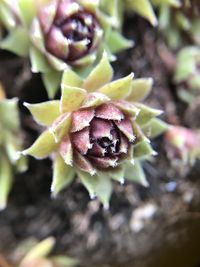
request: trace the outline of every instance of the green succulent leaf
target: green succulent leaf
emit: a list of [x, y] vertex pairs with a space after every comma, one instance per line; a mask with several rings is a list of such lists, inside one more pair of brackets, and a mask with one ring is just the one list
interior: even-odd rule
[[110, 180], [108, 176], [104, 175], [99, 176], [97, 175], [91, 176], [90, 174], [83, 172], [79, 172], [79, 176], [81, 180], [81, 181], [88, 191], [90, 195], [91, 198], [94, 198], [96, 195], [100, 199], [106, 209], [108, 207], [110, 198], [112, 191], [112, 185]]
[[128, 100], [131, 101], [140, 101], [146, 98], [149, 94], [152, 88], [153, 83], [153, 79], [151, 78], [141, 78], [139, 79], [134, 79], [132, 82], [131, 92], [129, 96], [128, 95]]
[[60, 101], [58, 100], [51, 100], [53, 101], [42, 102], [44, 103], [34, 104], [24, 103], [24, 107], [25, 106], [28, 108], [36, 122], [42, 125], [46, 126], [50, 126], [53, 122], [60, 114], [59, 107]]
[[20, 155], [20, 157], [16, 163], [16, 170], [19, 172], [25, 172], [26, 171], [28, 167], [27, 166], [27, 158], [24, 156]]
[[134, 165], [130, 163], [127, 163], [126, 165], [125, 178], [133, 182], [135, 182], [142, 185], [143, 186], [147, 187], [149, 185], [142, 167], [141, 164], [141, 162], [137, 160], [135, 160]]
[[125, 77], [126, 78], [119, 79], [108, 84], [104, 86], [99, 89], [99, 92], [106, 95], [107, 96], [112, 100], [120, 100], [127, 97], [129, 95], [132, 81], [133, 77], [133, 73], [131, 73], [131, 74]]
[[50, 67], [48, 62], [44, 55], [36, 48], [33, 46], [32, 45], [29, 52], [31, 64], [31, 68], [32, 72], [36, 73], [41, 72], [47, 73], [52, 71], [51, 67]]
[[72, 267], [77, 265], [78, 263], [78, 261], [77, 260], [70, 257], [60, 255], [58, 256], [54, 256], [50, 258], [51, 260], [55, 265], [55, 266], [64, 267]]
[[20, 266], [28, 266], [33, 260], [43, 258], [49, 255], [55, 244], [55, 239], [52, 237], [50, 237], [40, 242], [30, 250], [27, 254], [22, 260]]
[[100, 93], [96, 92], [92, 92], [94, 93], [89, 93], [82, 104], [81, 107], [82, 108], [95, 107], [107, 102], [111, 100], [110, 99], [104, 95]]
[[108, 60], [106, 53], [104, 53], [102, 58], [98, 65], [93, 69], [89, 75], [84, 81], [82, 87], [86, 89], [89, 92], [94, 91], [101, 87], [105, 85], [112, 80], [113, 74], [113, 70]]
[[77, 75], [77, 73], [70, 69], [66, 69], [63, 73], [62, 78], [62, 84], [66, 86], [77, 87], [81, 87], [82, 83], [83, 83], [82, 79]]
[[110, 51], [110, 52], [114, 54], [119, 52], [125, 49], [129, 49], [129, 48], [133, 47], [134, 43], [133, 41], [129, 40], [124, 37], [117, 31], [112, 29], [106, 36], [106, 43]]
[[24, 24], [27, 28], [29, 28], [33, 19], [37, 13], [36, 3], [35, 0], [19, 0], [17, 1], [20, 14], [20, 16]]
[[10, 191], [13, 179], [12, 167], [7, 158], [2, 155], [0, 155], [0, 192], [0, 210], [4, 209], [6, 207], [8, 195]]
[[54, 136], [56, 144], [57, 143], [59, 143], [62, 139], [68, 132], [71, 125], [71, 113], [65, 113], [63, 114], [55, 120], [50, 130]]
[[13, 30], [16, 25], [16, 20], [14, 16], [13, 15], [12, 11], [10, 10], [8, 5], [3, 1], [1, 1], [0, 4], [0, 22], [4, 25], [6, 29], [11, 30], [9, 31]]
[[55, 142], [53, 134], [48, 130], [44, 131], [46, 132], [43, 132], [31, 147], [21, 152], [24, 155], [30, 155], [38, 159], [40, 159], [48, 157], [52, 152], [56, 150], [57, 145]]
[[137, 159], [145, 159], [149, 157], [150, 156], [156, 155], [157, 154], [152, 148], [150, 144], [150, 143], [145, 140], [144, 140], [140, 142], [134, 146], [134, 158]]
[[186, 79], [192, 74], [195, 72], [196, 66], [196, 61], [199, 57], [200, 59], [200, 51], [197, 47], [193, 46], [194, 47], [187, 47], [181, 50], [178, 55], [177, 58], [177, 62], [175, 75], [174, 79], [177, 83], [182, 81]]
[[91, 199], [95, 198], [96, 194], [95, 190], [96, 182], [97, 178], [98, 180], [97, 176], [92, 175], [92, 177], [89, 173], [83, 172], [78, 172], [78, 175], [81, 181], [85, 187], [88, 191]]
[[103, 204], [104, 206], [104, 208], [108, 209], [109, 207], [109, 203], [112, 192], [112, 185], [111, 180], [107, 177], [109, 176], [98, 177], [95, 188], [95, 192], [97, 196]]
[[151, 120], [153, 118], [162, 114], [164, 112], [162, 111], [157, 109], [151, 108], [143, 104], [139, 103], [134, 103], [136, 107], [140, 109], [140, 111], [136, 119], [136, 121], [140, 126], [145, 124]]
[[128, 8], [132, 9], [135, 12], [141, 16], [142, 16], [148, 20], [153, 26], [156, 26], [157, 24], [157, 19], [152, 6], [149, 0], [126, 0]]
[[112, 179], [121, 183], [122, 184], [124, 183], [125, 173], [125, 169], [123, 165], [121, 165], [119, 166], [113, 170], [107, 173], [108, 176]]
[[54, 197], [63, 189], [69, 185], [72, 181], [75, 175], [75, 173], [74, 169], [70, 166], [66, 164], [60, 155], [57, 155], [54, 161], [53, 172], [53, 180], [51, 188], [52, 194]]
[[177, 7], [179, 7], [181, 4], [182, 3], [178, 0], [152, 0], [150, 1], [154, 4], [153, 5], [157, 6], [164, 5], [171, 5]]
[[30, 41], [28, 37], [27, 30], [22, 27], [19, 27], [14, 30], [4, 39], [0, 42], [0, 48], [10, 51], [20, 56], [27, 56], [28, 54], [29, 49]]
[[142, 128], [143, 133], [149, 138], [154, 138], [162, 134], [168, 129], [169, 125], [161, 120], [157, 118], [152, 118], [154, 119], [151, 119], [149, 123], [145, 124]]
[[42, 75], [42, 79], [43, 81], [48, 94], [48, 97], [51, 99], [53, 99], [55, 96], [59, 88], [61, 81], [62, 74], [63, 73], [52, 70], [54, 71], [43, 73]]
[[85, 98], [86, 96], [86, 90], [82, 89], [82, 88], [67, 86], [65, 84], [61, 84], [62, 92], [60, 107], [60, 109], [62, 113], [66, 112], [70, 112], [74, 111], [78, 109]]
[[0, 101], [0, 112], [1, 116], [0, 121], [1, 119], [1, 124], [3, 125], [4, 129], [7, 129], [15, 132], [19, 127], [19, 116], [17, 110], [18, 101], [15, 97], [14, 99], [4, 101]]

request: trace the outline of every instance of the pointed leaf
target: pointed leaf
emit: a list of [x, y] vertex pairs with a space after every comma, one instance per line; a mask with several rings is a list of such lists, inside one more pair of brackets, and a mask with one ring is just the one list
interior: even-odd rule
[[26, 56], [28, 55], [30, 43], [27, 30], [21, 27], [19, 27], [14, 30], [10, 32], [10, 33], [4, 40], [0, 42], [0, 48], [5, 49], [14, 53], [20, 56]]
[[153, 118], [162, 114], [164, 112], [158, 109], [151, 108], [147, 106], [140, 103], [134, 103], [136, 107], [140, 109], [140, 111], [136, 119], [136, 121], [139, 125], [143, 125], [148, 122]]
[[85, 187], [89, 193], [91, 199], [93, 199], [96, 195], [95, 188], [96, 184], [96, 180], [98, 179], [96, 175], [92, 175], [92, 176], [88, 173], [80, 171], [78, 171], [78, 176]]
[[125, 178], [129, 180], [140, 184], [146, 187], [149, 185], [146, 179], [146, 177], [140, 162], [136, 160], [134, 164], [128, 163], [126, 165]]
[[115, 168], [111, 171], [109, 172], [108, 170], [108, 176], [114, 180], [115, 180], [121, 183], [122, 184], [124, 183], [125, 173], [125, 169], [123, 165], [121, 165]]
[[42, 74], [42, 79], [44, 83], [45, 87], [47, 91], [48, 95], [49, 98], [52, 99], [54, 98], [59, 88], [61, 82], [61, 78], [62, 74], [61, 72], [53, 71], [49, 72], [47, 72]]
[[66, 164], [60, 155], [57, 155], [55, 159], [54, 158], [53, 173], [53, 180], [51, 188], [52, 194], [54, 196], [56, 196], [61, 190], [69, 185], [72, 181], [74, 177], [75, 173], [74, 174], [74, 169], [70, 166]]
[[65, 163], [65, 164], [70, 165], [72, 166], [73, 162], [73, 154], [72, 145], [68, 135], [66, 135], [64, 139], [62, 141], [59, 146], [59, 152], [63, 159]]
[[74, 111], [78, 109], [85, 98], [87, 93], [86, 92], [84, 89], [76, 87], [67, 86], [63, 84], [62, 85], [62, 93], [60, 106], [60, 110], [62, 113], [66, 112], [70, 112]]
[[84, 172], [89, 173], [92, 177], [96, 172], [96, 170], [89, 160], [84, 156], [80, 154], [80, 153], [75, 150], [73, 156], [74, 156], [73, 160], [74, 158], [74, 163], [77, 167], [80, 170]]
[[98, 176], [97, 179], [95, 187], [95, 193], [98, 198], [99, 198], [102, 203], [104, 207], [104, 208], [108, 209], [109, 207], [109, 203], [112, 192], [112, 184], [110, 178], [106, 175], [104, 176]]
[[1, 156], [0, 157], [0, 211], [2, 210], [6, 207], [8, 195], [10, 191], [12, 183], [13, 178], [12, 175], [12, 168], [9, 162], [5, 157]]
[[22, 260], [20, 264], [20, 265], [24, 266], [28, 266], [28, 264], [32, 261], [36, 259], [44, 258], [49, 255], [55, 244], [55, 239], [52, 237], [50, 237], [40, 242], [31, 249], [28, 253]]
[[105, 175], [99, 176], [96, 175], [92, 176], [87, 173], [82, 172], [78, 172], [81, 181], [88, 191], [90, 195], [91, 198], [94, 198], [96, 195], [107, 209], [108, 207], [110, 198], [112, 191], [112, 185], [110, 180], [108, 176]]
[[53, 101], [42, 102], [44, 103], [34, 104], [24, 103], [24, 106], [28, 108], [34, 118], [37, 123], [46, 126], [50, 126], [56, 118], [58, 118], [60, 114], [59, 107], [60, 101], [58, 100], [51, 100]]
[[125, 77], [126, 78], [119, 79], [108, 84], [99, 89], [99, 92], [106, 95], [107, 96], [112, 100], [119, 100], [126, 97], [130, 92], [130, 90], [132, 82], [133, 76], [134, 76], [132, 72], [131, 74]]
[[145, 18], [154, 26], [158, 25], [157, 24], [157, 19], [155, 15], [154, 11], [149, 0], [128, 0], [128, 8], [132, 9], [134, 11]]
[[103, 94], [96, 92], [94, 92], [92, 93], [87, 94], [87, 95], [84, 101], [81, 106], [81, 108], [96, 107], [100, 105], [109, 101], [111, 100], [108, 97]]
[[18, 104], [18, 99], [14, 98], [12, 99], [0, 101], [0, 109], [1, 119], [1, 123], [3, 127], [9, 130], [9, 129], [13, 131], [14, 131], [18, 130], [20, 122], [19, 124]]
[[104, 52], [103, 56], [100, 62], [99, 63], [92, 71], [89, 75], [84, 81], [82, 87], [86, 89], [89, 92], [94, 91], [99, 88], [103, 86], [112, 80], [113, 72], [112, 66], [110, 64], [107, 57], [106, 53]]
[[46, 130], [46, 131], [42, 133], [31, 147], [21, 152], [24, 155], [30, 155], [36, 158], [40, 159], [48, 157], [57, 147], [57, 145], [55, 142], [53, 134], [48, 130]]
[[153, 81], [153, 79], [151, 78], [140, 78], [142, 79], [137, 79], [133, 80], [132, 85], [131, 92], [129, 96], [128, 95], [128, 100], [131, 101], [135, 101], [137, 102], [142, 100], [146, 98], [150, 92], [152, 87]]
[[44, 72], [51, 72], [52, 70], [44, 54], [41, 53], [36, 47], [32, 46], [31, 47], [29, 52], [31, 64], [31, 69], [33, 73]]
[[157, 118], [152, 118], [154, 119], [151, 119], [149, 123], [145, 124], [142, 128], [143, 133], [149, 138], [154, 138], [162, 134], [168, 129], [169, 125], [161, 120]]
[[149, 158], [147, 157], [155, 155], [157, 154], [152, 148], [150, 144], [145, 140], [140, 142], [134, 146], [134, 158], [141, 158], [139, 159], [145, 158]]
[[79, 87], [83, 87], [81, 86], [82, 84], [82, 80], [74, 71], [70, 69], [66, 69], [63, 73], [62, 78], [62, 84], [66, 86]]
[[106, 42], [111, 53], [115, 54], [123, 50], [133, 47], [134, 43], [133, 41], [127, 39], [117, 31], [112, 29], [106, 36]]
[[71, 124], [71, 113], [65, 113], [63, 114], [55, 120], [50, 130], [54, 136], [55, 140], [56, 143], [60, 142], [63, 137], [68, 134], [68, 131]]
[[117, 106], [122, 112], [123, 110], [123, 113], [128, 115], [129, 116], [133, 117], [135, 119], [138, 115], [140, 111], [141, 110], [137, 108], [134, 106], [135, 105], [127, 101], [121, 100], [117, 101], [115, 101], [115, 104], [114, 102], [115, 106]]
[[2, 25], [9, 31], [11, 31], [16, 27], [17, 23], [16, 18], [12, 11], [10, 7], [11, 4], [12, 6], [12, 3], [8, 3], [8, 0], [5, 4], [3, 0], [1, 1], [0, 2], [0, 6], [1, 4], [0, 11], [0, 17], [1, 25]]
[[18, 5], [22, 21], [23, 21], [24, 24], [28, 29], [30, 25], [37, 12], [36, 7], [36, 1], [34, 0], [28, 0], [30, 1], [24, 0], [18, 0]]

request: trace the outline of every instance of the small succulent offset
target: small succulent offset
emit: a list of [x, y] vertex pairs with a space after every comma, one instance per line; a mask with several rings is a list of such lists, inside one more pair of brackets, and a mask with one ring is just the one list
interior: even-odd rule
[[180, 161], [182, 165], [193, 165], [200, 156], [200, 132], [197, 130], [195, 130], [179, 126], [171, 126], [167, 131], [165, 134], [165, 139], [167, 146], [167, 150], [168, 156], [174, 165], [180, 165]]
[[[8, 49], [12, 51], [21, 50], [16, 54], [28, 56], [29, 53], [33, 72], [41, 72], [44, 83], [50, 98], [53, 98], [59, 87], [63, 70], [67, 68], [72, 68], [77, 72], [81, 72], [83, 76], [96, 64], [101, 57], [103, 50], [107, 50], [110, 55], [110, 61], [115, 57], [111, 54], [132, 46], [132, 42], [125, 39], [119, 32], [120, 26], [117, 17], [117, 10], [118, 6], [113, 6], [110, 11], [115, 10], [115, 12], [108, 13], [108, 4], [101, 5], [103, 0], [97, 0], [93, 1], [87, 0], [40, 0], [36, 1], [30, 0], [15, 0], [17, 13], [20, 21], [15, 29], [20, 30], [20, 36], [13, 32], [3, 41], [2, 48]], [[26, 46], [21, 48], [21, 42], [24, 37]], [[7, 16], [8, 21], [11, 16]], [[22, 35], [21, 31], [27, 36]]]
[[156, 155], [151, 146], [148, 137], [153, 137], [161, 133], [166, 130], [166, 125], [161, 121], [155, 117], [163, 113], [159, 110], [150, 108], [138, 102], [148, 94], [151, 88], [152, 82], [152, 78], [144, 79], [137, 79], [133, 80], [133, 73], [124, 78], [111, 82], [113, 71], [105, 53], [99, 63], [91, 72], [86, 79], [82, 80], [76, 73], [69, 69], [64, 72], [61, 85], [62, 89], [61, 100], [50, 101], [38, 104], [25, 104], [32, 114], [36, 121], [47, 128], [39, 137], [31, 147], [21, 153], [27, 155], [31, 155], [39, 159], [51, 156], [53, 163], [53, 170], [52, 195], [55, 196], [66, 186], [71, 182], [76, 174], [89, 192], [91, 198], [97, 196], [106, 208], [108, 205], [112, 190], [111, 178], [123, 183], [125, 178], [134, 181], [138, 182], [146, 186], [147, 182], [141, 166], [141, 160], [145, 159], [152, 155]]
[[191, 46], [181, 49], [177, 55], [176, 61], [176, 65], [174, 81], [177, 86], [177, 91], [178, 95], [182, 100], [190, 105], [195, 101], [196, 97], [200, 95], [200, 48], [196, 46]]
[[181, 46], [183, 42], [183, 38], [186, 36], [190, 38], [194, 44], [200, 45], [200, 6], [198, 0], [183, 0], [180, 6], [175, 7], [170, 7], [166, 5], [162, 5], [160, 9], [159, 21], [159, 25], [168, 43], [171, 47], [175, 49]]
[[20, 156], [18, 152], [21, 148], [21, 140], [19, 128], [20, 127], [19, 122], [19, 117], [17, 103], [17, 99], [13, 99], [9, 100], [5, 98], [4, 92], [2, 87], [0, 85], [0, 115], [1, 113], [0, 120], [0, 211], [6, 207], [8, 195], [10, 191], [12, 185], [13, 177], [13, 173], [18, 171], [21, 172], [26, 170], [26, 165], [25, 158]]
[[[19, 245], [13, 254], [13, 261], [18, 263], [17, 266], [20, 267], [72, 267], [76, 265], [77, 265], [77, 261], [75, 259], [65, 256], [62, 255], [50, 256], [52, 250], [55, 244], [55, 240], [53, 237], [49, 237], [37, 243], [34, 239], [30, 238]], [[7, 266], [11, 266], [10, 264]]]

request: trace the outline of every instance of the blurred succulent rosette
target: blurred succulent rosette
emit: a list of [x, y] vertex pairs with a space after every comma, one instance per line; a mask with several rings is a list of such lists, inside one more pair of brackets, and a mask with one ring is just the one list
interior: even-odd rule
[[200, 45], [200, 6], [198, 0], [184, 0], [180, 1], [180, 5], [175, 7], [171, 7], [164, 4], [160, 6], [159, 19], [159, 26], [162, 32], [165, 37], [168, 44], [171, 48], [176, 49], [182, 46], [185, 36], [191, 40], [194, 44]]
[[161, 110], [153, 109], [137, 102], [145, 97], [149, 93], [152, 83], [152, 78], [133, 80], [133, 73], [123, 78], [111, 82], [113, 74], [112, 68], [105, 53], [100, 62], [83, 81], [76, 73], [71, 70], [65, 70], [62, 79], [62, 91], [61, 100], [50, 101], [38, 104], [25, 104], [30, 111], [37, 122], [47, 127], [46, 131], [43, 132], [31, 147], [21, 153], [25, 155], [31, 155], [37, 158], [43, 158], [51, 156], [53, 163], [53, 172], [52, 193], [55, 197], [58, 192], [70, 183], [77, 174], [83, 184], [88, 190], [91, 197], [97, 196], [106, 207], [108, 205], [112, 190], [111, 178], [122, 183], [125, 178], [147, 185], [147, 182], [141, 166], [141, 160], [155, 154], [155, 151], [151, 148], [149, 137], [154, 137], [166, 130], [166, 124], [155, 117], [161, 114]]
[[196, 100], [197, 96], [199, 96], [200, 94], [200, 48], [197, 46], [186, 46], [178, 52], [176, 59], [176, 66], [175, 70], [174, 81], [177, 87], [177, 91], [178, 95], [182, 100], [190, 105], [194, 104]]
[[18, 112], [17, 99], [6, 99], [3, 89], [0, 84], [0, 115], [1, 113], [0, 120], [0, 211], [6, 207], [8, 195], [11, 189], [13, 178], [14, 172], [21, 172], [26, 170], [26, 159], [17, 152], [21, 149], [22, 139], [20, 132], [19, 114]]
[[[17, 16], [18, 22], [13, 31], [8, 28], [8, 35], [0, 45], [1, 48], [9, 50], [21, 56], [25, 56], [29, 55], [33, 72], [41, 72], [43, 81], [50, 99], [54, 97], [60, 85], [63, 70], [70, 67], [84, 77], [98, 62], [101, 57], [105, 49], [109, 55], [109, 60], [115, 60], [114, 54], [133, 45], [133, 42], [128, 40], [121, 35], [122, 20], [120, 18], [118, 5], [110, 6], [109, 2], [106, 3], [102, 0], [54, 0], [15, 0], [15, 6], [11, 8], [9, 4], [8, 8], [9, 14], [14, 10]], [[0, 20], [5, 17], [7, 22], [12, 18], [11, 15], [4, 16], [0, 14]], [[8, 0], [0, 0], [4, 2]]]
[[199, 130], [190, 129], [185, 127], [177, 126], [172, 126], [166, 131], [165, 136], [167, 154], [169, 158], [174, 166], [178, 166], [180, 168], [184, 165], [193, 165], [200, 156], [200, 134]]

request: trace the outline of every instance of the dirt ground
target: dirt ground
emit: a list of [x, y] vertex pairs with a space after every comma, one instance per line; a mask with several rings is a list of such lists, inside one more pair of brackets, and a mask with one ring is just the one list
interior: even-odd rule
[[[144, 167], [150, 187], [146, 188], [127, 182], [123, 186], [115, 183], [109, 210], [104, 210], [97, 200], [90, 200], [86, 191], [77, 179], [70, 187], [66, 189], [55, 199], [50, 199], [50, 188], [52, 171], [50, 159], [39, 161], [29, 157], [29, 169], [25, 174], [16, 175], [13, 187], [11, 192], [7, 209], [0, 213], [0, 252], [12, 260], [12, 253], [19, 243], [31, 236], [41, 239], [51, 235], [57, 238], [56, 253], [63, 253], [79, 259], [81, 266], [110, 266], [137, 267], [156, 266], [196, 267], [200, 265], [200, 250], [199, 246], [200, 234], [200, 167], [199, 160], [192, 168], [174, 167], [166, 156], [166, 146], [162, 136], [153, 141], [153, 147], [159, 154], [152, 161], [144, 163]], [[175, 59], [173, 52], [167, 48], [158, 30], [151, 27], [141, 18], [127, 18], [124, 30], [126, 36], [135, 41], [135, 46], [127, 51], [120, 54], [118, 61], [113, 64], [117, 79], [133, 71], [136, 77], [154, 77], [154, 86], [152, 94], [148, 97], [147, 102], [153, 107], [164, 109], [163, 119], [170, 123], [193, 127], [195, 120], [190, 120], [189, 125], [186, 119], [188, 110], [186, 106], [178, 100], [172, 78], [171, 70]], [[28, 147], [36, 138], [41, 130], [33, 121], [30, 115], [22, 105], [23, 101], [35, 103], [47, 100], [47, 96], [39, 75], [30, 73], [29, 62], [4, 51], [0, 51], [0, 79], [4, 86], [8, 97], [19, 97], [19, 101], [24, 147]]]

